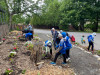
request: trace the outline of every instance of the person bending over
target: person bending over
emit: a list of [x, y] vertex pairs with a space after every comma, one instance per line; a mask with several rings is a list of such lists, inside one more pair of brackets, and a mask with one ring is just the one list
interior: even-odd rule
[[58, 57], [58, 56], [62, 54], [63, 56], [63, 63], [61, 64], [66, 64], [66, 52], [64, 48], [65, 48], [64, 44], [64, 40], [61, 34], [60, 34], [57, 36], [61, 39], [59, 45], [55, 46], [59, 49], [57, 49], [58, 51], [55, 56], [54, 61], [49, 64], [51, 64], [56, 65], [56, 61]]

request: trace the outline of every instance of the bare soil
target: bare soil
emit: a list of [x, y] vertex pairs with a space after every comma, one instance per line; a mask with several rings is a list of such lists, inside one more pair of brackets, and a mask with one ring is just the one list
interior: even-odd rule
[[[0, 75], [5, 75], [6, 68], [7, 69], [9, 68], [13, 70], [13, 73], [10, 75], [23, 75], [22, 72], [24, 70], [26, 70], [25, 75], [36, 75], [40, 73], [40, 75], [67, 75], [65, 74], [70, 75], [74, 75], [74, 72], [71, 68], [70, 69], [68, 64], [67, 66], [61, 65], [62, 60], [61, 56], [60, 59], [59, 57], [57, 61], [58, 61], [57, 65], [55, 66], [50, 65], [50, 61], [51, 63], [52, 59], [46, 59], [42, 60], [44, 63], [41, 69], [38, 70], [36, 65], [35, 64], [35, 63], [30, 60], [31, 51], [29, 50], [27, 50], [27, 49], [24, 45], [26, 41], [19, 41], [17, 38], [16, 40], [13, 38], [6, 38], [6, 41], [2, 43], [4, 44], [0, 45]], [[17, 42], [18, 49], [16, 50], [17, 54], [13, 57], [11, 59], [9, 56], [10, 52], [13, 50], [14, 46], [14, 43]], [[35, 42], [36, 40], [35, 41], [33, 40], [32, 42]], [[53, 59], [55, 54], [54, 52]], [[11, 37], [13, 36], [8, 36]]]

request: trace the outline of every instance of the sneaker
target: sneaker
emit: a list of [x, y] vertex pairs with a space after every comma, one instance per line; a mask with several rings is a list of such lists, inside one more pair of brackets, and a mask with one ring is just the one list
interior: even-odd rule
[[66, 61], [69, 61], [70, 59], [71, 58], [67, 58]]
[[52, 62], [49, 64], [56, 65], [56, 63], [54, 62]]
[[68, 64], [64, 62], [60, 63], [65, 65]]

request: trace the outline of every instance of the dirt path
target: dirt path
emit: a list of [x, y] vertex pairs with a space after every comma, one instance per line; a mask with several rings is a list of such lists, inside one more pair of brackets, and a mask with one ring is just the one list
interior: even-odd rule
[[[84, 51], [86, 50], [82, 50], [78, 48], [74, 47], [71, 49], [71, 60], [70, 67], [74, 68], [75, 71], [77, 75], [100, 75], [100, 61], [98, 60], [97, 59], [97, 58], [93, 56], [93, 55], [86, 52]], [[46, 36], [48, 35], [46, 34], [51, 35], [47, 33], [47, 34], [43, 33], [39, 33], [37, 32], [40, 38], [41, 37], [44, 41], [49, 39], [51, 39]]]

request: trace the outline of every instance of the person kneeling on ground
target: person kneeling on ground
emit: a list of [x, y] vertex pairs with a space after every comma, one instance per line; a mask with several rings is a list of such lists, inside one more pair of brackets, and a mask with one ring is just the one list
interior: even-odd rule
[[25, 38], [30, 41], [31, 41], [32, 37], [32, 33], [28, 32], [30, 33], [26, 33], [25, 36]]
[[58, 57], [58, 56], [62, 54], [63, 56], [63, 63], [61, 64], [66, 64], [66, 52], [64, 48], [65, 48], [64, 44], [64, 40], [61, 33], [60, 35], [59, 33], [58, 37], [61, 39], [59, 45], [55, 46], [59, 49], [57, 49], [58, 51], [55, 56], [54, 61], [49, 64], [51, 64], [56, 65], [56, 61]]
[[92, 44], [92, 51], [93, 53], [94, 43], [94, 36], [96, 36], [96, 33], [94, 33], [88, 36], [89, 47], [88, 45], [88, 52]]

